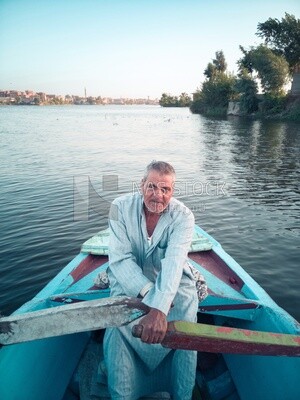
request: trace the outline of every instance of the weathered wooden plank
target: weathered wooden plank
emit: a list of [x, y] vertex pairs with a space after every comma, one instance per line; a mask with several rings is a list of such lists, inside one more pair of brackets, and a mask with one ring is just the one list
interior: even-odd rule
[[[300, 335], [295, 335], [256, 331], [218, 326], [193, 323], [182, 321], [169, 322], [167, 333], [162, 343], [163, 346], [175, 349], [181, 349], [202, 351], [207, 352], [252, 355], [281, 356], [287, 356], [296, 357], [300, 356]], [[133, 331], [134, 336], [140, 337], [142, 328], [141, 325], [137, 325]]]
[[4, 317], [0, 319], [0, 344], [5, 345], [51, 337], [74, 333], [124, 325], [134, 320], [147, 313], [148, 309], [140, 300], [128, 297], [116, 297], [75, 303], [47, 309], [39, 311]]

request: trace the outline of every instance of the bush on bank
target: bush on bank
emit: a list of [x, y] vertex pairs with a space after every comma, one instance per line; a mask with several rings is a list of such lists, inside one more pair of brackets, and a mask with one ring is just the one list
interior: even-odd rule
[[[231, 98], [240, 102], [240, 116], [244, 117], [268, 119], [274, 119], [300, 122], [300, 96], [298, 97], [287, 95], [272, 95], [270, 94], [258, 95], [251, 92], [247, 92], [239, 95], [239, 97], [232, 95]], [[217, 101], [213, 105], [212, 102], [206, 103], [205, 97], [201, 91], [196, 92], [190, 108], [191, 112], [197, 114], [201, 114], [208, 117], [224, 117], [227, 115], [229, 99], [226, 104], [221, 102], [217, 97], [217, 89], [215, 93]]]
[[219, 72], [209, 79], [202, 84], [202, 88], [195, 93], [191, 104], [190, 109], [193, 113], [198, 113], [203, 114], [209, 116], [224, 116], [227, 114], [227, 110], [229, 101], [235, 98], [235, 91], [234, 89], [236, 81], [234, 77], [223, 72]]

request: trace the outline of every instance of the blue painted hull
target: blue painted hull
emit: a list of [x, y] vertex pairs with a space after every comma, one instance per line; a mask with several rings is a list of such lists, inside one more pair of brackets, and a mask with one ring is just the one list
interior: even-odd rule
[[[277, 305], [268, 295], [223, 249], [220, 244], [200, 228], [196, 227], [196, 231], [210, 240], [212, 244], [212, 250], [190, 253], [190, 260], [206, 278], [209, 289], [209, 296], [199, 304], [200, 317], [208, 317], [219, 325], [225, 324], [240, 328], [283, 333], [300, 334], [299, 324], [291, 316]], [[51, 400], [68, 399], [64, 395], [75, 371], [81, 356], [90, 338], [88, 332], [4, 347], [0, 352], [0, 400]], [[205, 378], [204, 393], [212, 399], [249, 400], [293, 400], [300, 399], [300, 358], [249, 356], [223, 354], [222, 362], [226, 368], [218, 377], [216, 371], [202, 371], [201, 376]], [[91, 293], [91, 296], [104, 297], [109, 296], [109, 289], [94, 291], [93, 282], [98, 273], [105, 270], [108, 265], [107, 257], [91, 255], [81, 252], [34, 298], [15, 312], [22, 313], [54, 306], [49, 300], [52, 295], [64, 293]]]

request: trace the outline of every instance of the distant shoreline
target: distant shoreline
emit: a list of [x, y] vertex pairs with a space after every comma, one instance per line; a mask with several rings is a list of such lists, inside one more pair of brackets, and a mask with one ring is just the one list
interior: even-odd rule
[[44, 107], [51, 106], [49, 107], [56, 106], [92, 106], [90, 105], [97, 106], [104, 106], [102, 107], [111, 106], [132, 106], [136, 105], [141, 106], [157, 106], [162, 107], [157, 103], [132, 103], [116, 104], [112, 103], [106, 104], [87, 104], [89, 103], [81, 104], [70, 103], [58, 104], [51, 103], [37, 104], [27, 104], [17, 103], [19, 104], [13, 103], [9, 104], [0, 102], [0, 107], [26, 107], [31, 106]]
[[159, 105], [159, 99], [141, 98], [120, 98], [85, 96], [84, 97], [71, 95], [60, 96], [62, 95], [49, 94], [27, 90], [25, 92], [16, 90], [0, 90], [0, 105], [76, 105]]

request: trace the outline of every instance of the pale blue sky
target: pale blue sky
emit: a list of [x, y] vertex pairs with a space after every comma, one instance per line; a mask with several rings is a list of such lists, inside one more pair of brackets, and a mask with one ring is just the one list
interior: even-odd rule
[[88, 95], [116, 97], [160, 97], [163, 91], [177, 96], [182, 92], [193, 93], [204, 79], [203, 71], [214, 56], [216, 51], [223, 50], [228, 64], [228, 71], [237, 72], [236, 62], [241, 56], [239, 45], [246, 47], [259, 44], [261, 40], [255, 35], [258, 23], [266, 21], [269, 17], [282, 19], [285, 12], [300, 17], [300, 0], [254, 0], [250, 1], [232, 0], [0, 0], [0, 90], [12, 89], [42, 91], [46, 93], [84, 95], [85, 86]]

